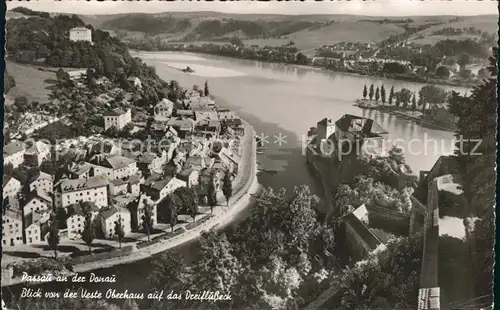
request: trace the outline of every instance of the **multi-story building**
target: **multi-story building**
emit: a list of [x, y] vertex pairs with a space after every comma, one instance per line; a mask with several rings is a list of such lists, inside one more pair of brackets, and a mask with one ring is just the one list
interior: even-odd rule
[[13, 246], [23, 244], [23, 238], [22, 215], [21, 210], [17, 209], [10, 208], [5, 210], [4, 211], [2, 217], [2, 242], [4, 247]]
[[187, 187], [191, 188], [199, 184], [199, 171], [195, 169], [189, 168], [181, 171], [177, 174], [177, 178], [187, 183]]
[[26, 198], [23, 202], [23, 216], [27, 216], [34, 212], [43, 212], [52, 209], [52, 199], [45, 191], [34, 190], [28, 194]]
[[149, 196], [155, 201], [160, 201], [168, 195], [174, 192], [177, 188], [187, 186], [186, 182], [179, 179], [173, 176], [163, 176], [158, 174], [154, 174], [145, 180], [145, 181], [141, 188], [141, 192], [145, 192]]
[[160, 173], [162, 171], [162, 167], [167, 161], [167, 151], [163, 150], [160, 157], [158, 154], [152, 152], [148, 152], [140, 154], [137, 158], [137, 167], [143, 174], [148, 175], [154, 172]]
[[32, 175], [31, 175], [26, 184], [28, 191], [31, 192], [36, 190], [45, 192], [47, 194], [51, 194], [53, 191], [53, 176], [39, 170], [38, 170]]
[[22, 187], [21, 182], [15, 178], [10, 176], [4, 175], [3, 180], [3, 197], [14, 197], [21, 191]]
[[108, 112], [104, 114], [104, 129], [107, 130], [112, 127], [114, 127], [118, 130], [122, 129], [128, 124], [132, 121], [131, 113], [131, 109], [126, 110], [128, 111], [119, 110]]
[[[67, 212], [68, 216], [66, 220], [67, 227], [68, 233], [68, 239], [79, 239], [84, 228], [85, 224], [86, 214], [85, 212], [88, 212], [92, 214], [92, 220], [94, 220], [98, 214], [98, 207], [93, 203], [85, 203], [81, 204], [79, 203], [75, 203], [67, 206]], [[86, 208], [82, 208], [82, 204], [84, 207]]]
[[116, 156], [106, 157], [101, 155], [97, 155], [90, 161], [93, 165], [93, 176], [106, 175], [110, 180], [115, 179], [120, 179], [127, 178], [133, 175], [137, 175], [138, 171], [137, 165], [136, 161], [130, 158], [122, 156]]
[[59, 178], [80, 179], [85, 179], [90, 177], [91, 176], [91, 172], [93, 165], [90, 164], [86, 162], [82, 162], [76, 163], [72, 162], [68, 162], [60, 169], [59, 173], [61, 177]]
[[157, 104], [155, 105], [154, 110], [154, 117], [155, 121], [159, 121], [161, 122], [168, 121], [172, 114], [174, 106], [174, 103], [169, 100], [165, 98]]
[[24, 227], [25, 235], [25, 244], [35, 244], [39, 243], [43, 241], [42, 234], [42, 229], [44, 225], [50, 217], [50, 212], [44, 211], [38, 212], [40, 211], [35, 211], [25, 217], [25, 229]]
[[143, 224], [145, 211], [146, 207], [151, 207], [151, 216], [153, 223], [154, 227], [157, 223], [157, 205], [152, 199], [152, 198], [144, 194], [139, 197], [129, 205], [129, 209], [131, 214], [131, 225], [134, 230], [139, 230], [143, 229]]
[[85, 179], [62, 179], [56, 184], [54, 189], [55, 203], [56, 208], [59, 207], [66, 207], [74, 203], [89, 201], [89, 202], [93, 202], [100, 208], [108, 206], [108, 184], [109, 182], [107, 176], [103, 175], [91, 177]]
[[99, 224], [105, 238], [110, 240], [116, 236], [115, 232], [115, 228], [116, 222], [120, 221], [125, 235], [129, 234], [131, 231], [131, 214], [129, 210], [122, 207], [113, 206], [108, 208], [102, 209], [99, 215]]
[[22, 142], [18, 141], [14, 141], [4, 146], [3, 153], [4, 161], [4, 165], [11, 164], [15, 169], [19, 166], [24, 163], [25, 144]]
[[76, 42], [79, 41], [85, 41], [93, 43], [92, 42], [92, 30], [84, 27], [77, 27], [75, 28], [70, 29], [69, 37], [70, 41]]

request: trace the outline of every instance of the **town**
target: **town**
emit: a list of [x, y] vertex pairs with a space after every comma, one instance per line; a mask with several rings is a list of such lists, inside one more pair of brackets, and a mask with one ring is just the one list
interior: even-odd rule
[[[91, 255], [91, 245], [102, 239], [108, 250], [132, 243], [141, 248], [177, 235], [194, 228], [211, 218], [215, 207], [228, 208], [230, 199], [243, 190], [248, 179], [248, 163], [242, 162], [242, 154], [249, 151], [253, 139], [247, 125], [232, 111], [218, 107], [209, 94], [208, 83], [204, 89], [185, 90], [182, 100], [174, 102], [164, 97], [149, 109], [149, 116], [143, 112], [135, 114], [121, 101], [122, 106], [102, 113], [101, 133], [51, 141], [39, 133], [48, 127], [61, 122], [73, 127], [67, 114], [57, 119], [41, 105], [29, 112], [32, 122], [6, 117], [7, 136], [26, 137], [24, 141], [12, 139], [4, 146], [3, 219], [3, 242], [4, 254], [14, 251], [36, 251], [36, 244], [48, 243], [57, 256], [57, 246], [86, 244]], [[79, 89], [86, 89], [87, 69], [55, 72]], [[70, 41], [92, 42], [90, 29], [79, 27], [70, 30]], [[137, 76], [130, 79], [134, 91], [141, 91], [142, 83]], [[145, 139], [120, 138], [122, 132], [138, 133]], [[114, 84], [102, 77], [97, 83], [111, 88]], [[31, 139], [36, 135], [41, 139]]]

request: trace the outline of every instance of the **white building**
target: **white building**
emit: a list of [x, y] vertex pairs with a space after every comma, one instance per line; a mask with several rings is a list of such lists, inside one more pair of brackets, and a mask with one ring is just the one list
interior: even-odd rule
[[155, 201], [160, 201], [168, 195], [174, 192], [177, 188], [182, 187], [186, 187], [187, 183], [175, 177], [171, 176], [162, 177], [161, 175], [153, 175], [147, 179], [143, 185], [143, 189], [142, 193], [144, 191]]
[[2, 217], [2, 242], [4, 247], [13, 246], [23, 244], [22, 223], [22, 215], [20, 210], [15, 210], [10, 208], [5, 211]]
[[78, 27], [70, 29], [70, 37], [69, 35], [70, 41], [76, 42], [79, 41], [85, 41], [93, 43], [92, 42], [92, 32], [90, 29], [83, 27]]
[[20, 192], [22, 187], [21, 182], [13, 177], [11, 177], [4, 175], [3, 182], [3, 197], [15, 197], [17, 193], [19, 193]]
[[105, 113], [104, 116], [104, 129], [107, 130], [112, 127], [114, 127], [118, 130], [124, 129], [123, 128], [123, 127], [132, 121], [131, 114], [131, 109], [128, 109], [126, 112], [122, 110], [113, 111]]
[[168, 121], [168, 120], [172, 114], [174, 106], [174, 103], [169, 100], [165, 98], [154, 106], [154, 117], [155, 121]]
[[52, 198], [42, 191], [34, 191], [29, 193], [23, 204], [23, 216], [27, 216], [34, 212], [43, 212], [52, 209]]
[[151, 206], [151, 218], [153, 222], [153, 226], [157, 225], [157, 205], [148, 195], [142, 194], [137, 200], [135, 204], [132, 206], [131, 211], [132, 222], [137, 230], [143, 230], [143, 221], [144, 221], [143, 217], [145, 213], [146, 206]]
[[25, 162], [35, 166], [38, 167], [45, 161], [50, 159], [51, 157], [51, 149], [50, 145], [47, 144], [40, 141], [36, 141], [31, 146], [27, 148], [24, 154], [24, 158]]
[[[87, 203], [79, 204], [81, 203], [76, 203], [68, 206], [67, 208], [68, 212], [68, 216], [66, 220], [68, 236], [69, 239], [79, 239], [84, 228], [86, 216], [85, 218], [85, 212], [90, 212], [92, 215], [92, 220], [94, 220], [98, 214], [98, 207], [93, 203]], [[85, 210], [83, 209], [88, 208]]]
[[96, 176], [85, 179], [64, 179], [59, 181], [55, 186], [55, 203], [56, 207], [66, 207], [74, 203], [82, 202], [86, 201], [93, 202], [100, 208], [108, 206], [108, 180], [107, 176], [101, 175], [100, 176]]
[[16, 168], [21, 165], [24, 161], [25, 145], [23, 142], [18, 141], [14, 141], [4, 146], [3, 153], [4, 161], [4, 165], [10, 164], [15, 168]]
[[117, 156], [105, 157], [101, 155], [96, 155], [91, 161], [92, 164], [94, 164], [93, 169], [93, 176], [103, 175], [107, 175], [110, 180], [127, 178], [133, 175], [137, 175], [138, 173], [137, 162], [130, 158], [122, 156]]
[[53, 191], [53, 176], [50, 175], [42, 171], [37, 171], [36, 173], [31, 176], [27, 183], [27, 186], [30, 192], [37, 190], [45, 192], [47, 194], [51, 194]]
[[117, 207], [113, 206], [113, 207], [102, 209], [99, 215], [100, 222], [100, 226], [104, 235], [105, 239], [111, 239], [116, 236], [115, 231], [115, 222], [121, 220], [121, 225], [126, 236], [131, 232], [131, 215], [129, 210], [122, 207]]

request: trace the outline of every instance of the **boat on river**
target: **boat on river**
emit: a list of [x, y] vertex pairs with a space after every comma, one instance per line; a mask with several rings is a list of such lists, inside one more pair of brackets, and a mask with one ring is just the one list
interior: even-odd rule
[[192, 73], [196, 72], [190, 67], [188, 66], [184, 69], [182, 69], [182, 72], [187, 73]]

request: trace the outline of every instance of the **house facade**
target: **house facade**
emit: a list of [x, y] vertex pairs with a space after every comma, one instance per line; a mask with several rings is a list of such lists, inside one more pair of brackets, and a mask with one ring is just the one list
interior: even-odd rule
[[70, 29], [69, 36], [70, 41], [71, 41], [75, 42], [82, 41], [92, 42], [92, 30], [84, 27], [77, 27], [75, 28]]
[[44, 192], [50, 195], [53, 191], [53, 176], [50, 175], [42, 171], [37, 171], [29, 180], [27, 184], [27, 185], [29, 192], [35, 191], [36, 190]]
[[35, 190], [28, 194], [23, 204], [23, 216], [27, 216], [34, 212], [42, 212], [47, 211], [52, 209], [52, 199], [46, 192], [40, 191]]
[[166, 121], [171, 117], [173, 111], [174, 105], [174, 103], [169, 100], [165, 98], [154, 106], [154, 117], [155, 121], [165, 122]]
[[107, 176], [110, 180], [115, 179], [120, 179], [127, 178], [138, 173], [137, 164], [135, 160], [127, 157], [121, 156], [116, 156], [106, 157], [101, 155], [97, 155], [90, 161], [93, 165], [93, 175], [96, 176], [103, 175]]
[[6, 145], [5, 144], [3, 151], [4, 165], [10, 164], [15, 168], [19, 167], [20, 165], [24, 163], [25, 144], [22, 142], [18, 141], [14, 141], [10, 143]]
[[2, 217], [2, 223], [3, 221], [2, 230], [2, 243], [3, 247], [15, 246], [18, 245], [23, 244], [22, 217], [21, 210], [7, 209], [4, 213]]
[[108, 208], [102, 209], [98, 216], [101, 230], [103, 234], [106, 239], [112, 239], [116, 237], [115, 230], [115, 222], [120, 221], [125, 235], [130, 234], [131, 230], [131, 216], [130, 211], [122, 207], [117, 207], [113, 206]]
[[36, 141], [29, 147], [25, 150], [24, 157], [25, 163], [32, 165], [38, 168], [43, 162], [51, 159], [51, 146], [40, 141]]
[[93, 202], [100, 208], [108, 206], [108, 177], [100, 175], [100, 176], [89, 177], [88, 179], [63, 179], [56, 184], [54, 193], [56, 207], [66, 207], [74, 203], [82, 202], [86, 201]]
[[22, 187], [21, 182], [15, 178], [13, 177], [5, 176], [4, 174], [3, 183], [3, 197], [14, 197], [21, 191]]

